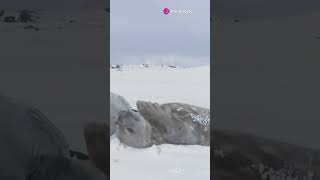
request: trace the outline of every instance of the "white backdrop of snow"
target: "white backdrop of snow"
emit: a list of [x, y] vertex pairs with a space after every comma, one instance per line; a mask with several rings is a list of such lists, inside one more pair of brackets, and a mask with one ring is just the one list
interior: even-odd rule
[[[113, 68], [110, 73], [110, 83], [111, 92], [119, 94], [128, 100], [132, 107], [136, 108], [136, 100], [142, 100], [160, 103], [180, 102], [208, 108], [210, 107], [210, 66], [187, 68], [171, 68], [152, 65], [154, 66], [146, 68], [140, 65], [126, 65], [119, 70]], [[210, 148], [203, 146], [193, 146], [171, 145], [166, 144], [143, 149], [138, 149], [127, 147], [120, 143], [117, 138], [111, 136], [110, 149], [111, 180], [121, 180], [125, 179], [138, 180], [144, 179], [153, 180], [210, 180]]]

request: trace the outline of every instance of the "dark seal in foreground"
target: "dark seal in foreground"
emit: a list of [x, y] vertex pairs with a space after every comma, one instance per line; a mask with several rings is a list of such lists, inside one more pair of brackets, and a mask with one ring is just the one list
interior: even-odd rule
[[101, 125], [92, 126], [88, 124], [85, 129], [85, 136], [89, 153], [89, 160], [86, 161], [72, 158], [69, 155], [69, 146], [64, 136], [44, 114], [37, 109], [15, 99], [0, 95], [0, 160], [0, 177], [6, 177], [3, 179], [30, 180], [44, 180], [48, 179], [65, 180], [106, 180], [107, 172], [106, 170], [108, 162], [101, 162], [102, 157], [107, 157], [107, 151], [106, 147], [107, 139], [107, 130]]
[[257, 136], [245, 133], [227, 130], [221, 130], [215, 129], [213, 134], [211, 146], [211, 167], [213, 170], [212, 175], [215, 180], [297, 180], [316, 180], [320, 179], [320, 171], [319, 167], [320, 161], [320, 151], [286, 143], [275, 140]]

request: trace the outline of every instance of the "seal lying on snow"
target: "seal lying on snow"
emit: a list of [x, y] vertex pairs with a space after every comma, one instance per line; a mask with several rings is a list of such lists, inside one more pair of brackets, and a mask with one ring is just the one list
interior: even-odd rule
[[143, 117], [152, 125], [153, 129], [159, 138], [157, 143], [184, 144], [193, 145], [191, 144], [204, 145], [210, 145], [210, 111], [207, 109], [191, 105], [178, 103], [171, 103], [167, 104], [159, 105], [155, 103], [139, 101], [137, 103], [138, 110]]
[[[68, 180], [106, 180], [106, 174], [103, 173], [107, 167], [108, 162], [105, 162], [105, 168], [95, 159], [107, 157], [107, 129], [101, 130], [102, 125], [97, 126], [87, 125], [84, 133], [91, 161], [80, 160], [71, 158], [69, 154], [70, 150], [68, 144], [60, 131], [38, 110], [14, 99], [0, 95], [0, 157], [1, 161], [0, 166], [0, 177], [6, 177], [7, 179], [26, 180], [41, 180], [45, 179]], [[100, 154], [103, 150], [105, 154]]]
[[179, 103], [172, 103], [160, 105], [155, 103], [139, 101], [137, 103], [138, 112], [123, 111], [119, 118], [117, 124], [117, 135], [123, 143], [129, 146], [142, 148], [157, 144], [157, 145], [165, 143], [183, 145], [201, 145], [210, 146], [210, 111], [207, 109], [191, 105]]

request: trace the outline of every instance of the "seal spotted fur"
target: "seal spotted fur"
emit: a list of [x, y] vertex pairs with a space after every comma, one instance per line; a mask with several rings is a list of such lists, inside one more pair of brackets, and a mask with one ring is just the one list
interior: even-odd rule
[[133, 147], [140, 148], [152, 146], [154, 144], [158, 145], [163, 144], [192, 145], [199, 145], [210, 146], [210, 111], [207, 109], [191, 105], [179, 103], [171, 103], [160, 105], [156, 103], [138, 101], [137, 104], [138, 112], [128, 111], [123, 111], [121, 112], [117, 121], [117, 136], [123, 144]]

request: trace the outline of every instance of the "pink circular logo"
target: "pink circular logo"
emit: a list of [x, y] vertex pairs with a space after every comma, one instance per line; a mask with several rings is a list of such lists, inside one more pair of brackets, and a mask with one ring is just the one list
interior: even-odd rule
[[163, 11], [163, 13], [167, 15], [168, 14], [170, 13], [170, 9], [168, 8], [164, 8]]

